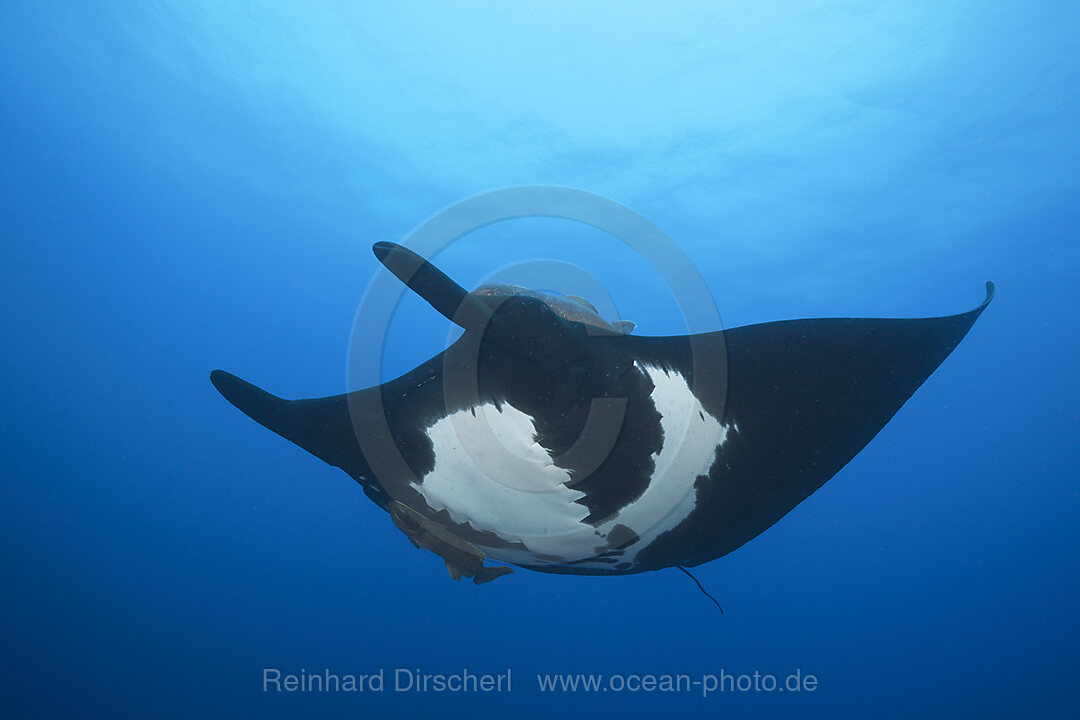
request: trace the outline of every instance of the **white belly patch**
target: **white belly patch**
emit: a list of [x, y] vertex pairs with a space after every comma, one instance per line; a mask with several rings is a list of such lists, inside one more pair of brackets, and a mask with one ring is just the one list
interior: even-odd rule
[[661, 417], [664, 444], [653, 456], [655, 467], [644, 493], [596, 527], [584, 521], [590, 510], [576, 501], [585, 495], [571, 487], [570, 473], [554, 464], [549, 453], [537, 443], [533, 418], [510, 405], [487, 403], [443, 417], [426, 430], [434, 448], [435, 466], [415, 487], [433, 510], [446, 509], [454, 520], [497, 535], [528, 549], [482, 548], [492, 559], [521, 564], [552, 564], [575, 562], [580, 566], [610, 568], [611, 564], [587, 562], [609, 548], [606, 538], [616, 526], [625, 526], [639, 538], [625, 549], [619, 561], [632, 563], [634, 555], [662, 533], [678, 525], [695, 508], [695, 480], [709, 471], [719, 446], [724, 444], [729, 429], [704, 410], [681, 374], [636, 363], [653, 381], [652, 399]]

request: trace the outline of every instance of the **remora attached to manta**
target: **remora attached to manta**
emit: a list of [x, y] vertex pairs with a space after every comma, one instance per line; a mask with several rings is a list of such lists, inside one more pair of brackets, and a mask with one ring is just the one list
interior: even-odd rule
[[281, 399], [219, 369], [210, 378], [224, 397], [251, 418], [353, 477], [415, 545], [441, 555], [452, 575], [484, 582], [511, 570], [482, 567], [485, 557], [542, 572], [607, 575], [698, 565], [731, 552], [770, 527], [839, 471], [874, 437], [962, 339], [993, 297], [994, 286], [988, 282], [984, 302], [965, 314], [919, 319], [810, 319], [773, 322], [689, 336], [643, 337], [630, 335], [631, 323], [607, 323], [581, 298], [553, 296], [514, 286], [487, 286], [469, 294], [430, 263], [401, 245], [377, 242], [373, 252], [391, 272], [466, 332], [442, 353], [388, 383], [336, 396], [292, 401]]

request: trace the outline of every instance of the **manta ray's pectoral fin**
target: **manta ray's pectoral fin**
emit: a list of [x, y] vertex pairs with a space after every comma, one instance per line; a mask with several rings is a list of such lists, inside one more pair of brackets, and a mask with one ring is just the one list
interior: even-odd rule
[[[682, 523], [636, 556], [640, 565], [664, 566], [660, 558], [678, 558], [680, 569], [697, 566], [731, 552], [765, 531], [816, 491], [861, 452], [959, 344], [994, 296], [994, 283], [987, 283], [985, 299], [975, 308], [960, 314], [926, 318], [816, 318], [757, 324], [697, 336], [704, 353], [724, 351], [728, 373], [723, 384], [699, 382], [693, 386], [705, 409], [720, 407], [732, 430], [723, 447], [723, 461], [710, 468], [711, 483], [702, 484], [693, 510]], [[630, 338], [620, 339], [648, 361], [669, 362], [688, 375], [694, 372], [693, 354], [681, 339]]]
[[404, 246], [388, 242], [378, 242], [373, 245], [373, 252], [382, 264], [402, 282], [425, 300], [442, 315], [467, 331], [479, 335], [483, 335], [493, 315], [492, 307], [479, 298], [469, 293], [434, 265]]
[[358, 480], [371, 474], [359, 445], [350, 413], [348, 396], [344, 395], [302, 400], [287, 400], [265, 391], [225, 371], [213, 370], [210, 376], [212, 384], [230, 403], [257, 422], [335, 467], [339, 467]]

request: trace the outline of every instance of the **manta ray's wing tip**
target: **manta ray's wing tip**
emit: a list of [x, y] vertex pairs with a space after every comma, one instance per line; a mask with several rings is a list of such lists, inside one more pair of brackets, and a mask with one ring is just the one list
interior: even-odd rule
[[976, 317], [981, 314], [995, 297], [996, 289], [995, 283], [991, 281], [986, 281], [985, 286], [985, 296], [982, 302], [976, 307], [964, 314], [971, 315]]
[[262, 424], [268, 426], [268, 417], [270, 413], [277, 411], [288, 402], [224, 370], [216, 369], [210, 373], [210, 381], [223, 397], [243, 412]]
[[210, 372], [210, 382], [220, 391], [222, 391], [222, 387], [237, 379], [235, 376], [228, 372], [220, 369], [215, 369]]
[[376, 257], [381, 261], [391, 252], [401, 246], [391, 242], [380, 241], [373, 244], [372, 250]]

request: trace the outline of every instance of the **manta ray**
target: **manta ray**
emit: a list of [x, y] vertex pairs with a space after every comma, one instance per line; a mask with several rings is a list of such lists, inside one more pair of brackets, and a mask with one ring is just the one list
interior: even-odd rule
[[487, 582], [513, 569], [483, 565], [487, 559], [546, 573], [613, 575], [696, 566], [732, 552], [776, 523], [857, 455], [955, 348], [993, 298], [994, 286], [988, 282], [984, 302], [966, 313], [922, 319], [837, 318], [789, 320], [679, 336], [634, 336], [632, 323], [604, 320], [585, 299], [510, 286], [485, 286], [469, 293], [425, 259], [398, 244], [377, 242], [372, 250], [385, 267], [464, 332], [446, 350], [390, 382], [326, 398], [285, 400], [218, 369], [210, 379], [224, 397], [252, 419], [351, 476], [414, 545], [440, 555], [452, 577]]

